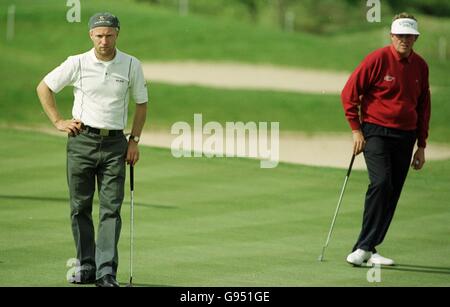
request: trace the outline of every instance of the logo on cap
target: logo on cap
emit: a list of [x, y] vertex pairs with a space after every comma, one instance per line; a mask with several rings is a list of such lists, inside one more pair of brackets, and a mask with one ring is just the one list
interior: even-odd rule
[[402, 26], [410, 28], [414, 28], [413, 29], [415, 28], [413, 23], [408, 21], [401, 21], [400, 20], [399, 25]]
[[95, 27], [102, 26], [111, 27], [115, 27], [120, 29], [120, 23], [117, 17], [109, 13], [97, 13], [90, 18], [89, 23], [89, 28], [91, 29]]

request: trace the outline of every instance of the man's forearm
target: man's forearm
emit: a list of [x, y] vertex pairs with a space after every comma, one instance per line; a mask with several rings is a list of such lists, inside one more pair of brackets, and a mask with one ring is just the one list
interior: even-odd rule
[[135, 136], [140, 136], [142, 132], [142, 130], [146, 120], [147, 107], [147, 103], [142, 103], [144, 104], [136, 104], [135, 114], [134, 117], [132, 129], [131, 134]]
[[56, 101], [53, 93], [48, 87], [45, 83], [44, 81], [41, 81], [37, 88], [37, 93], [41, 104], [44, 110], [48, 117], [54, 125], [60, 120], [62, 120], [62, 118], [57, 109], [56, 105]]

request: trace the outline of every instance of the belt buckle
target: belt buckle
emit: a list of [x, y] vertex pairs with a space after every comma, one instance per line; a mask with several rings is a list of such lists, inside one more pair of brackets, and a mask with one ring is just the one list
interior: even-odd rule
[[100, 129], [100, 135], [103, 136], [109, 136], [109, 130], [105, 129]]

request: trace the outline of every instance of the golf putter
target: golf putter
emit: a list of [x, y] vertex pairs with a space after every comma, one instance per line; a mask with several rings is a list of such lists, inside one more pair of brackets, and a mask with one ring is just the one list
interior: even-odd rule
[[132, 164], [130, 162], [130, 193], [131, 197], [130, 214], [130, 274], [129, 283], [126, 287], [133, 287], [132, 278], [133, 280], [133, 250], [134, 222], [134, 168]]
[[355, 154], [353, 154], [351, 160], [344, 182], [344, 183], [341, 190], [340, 195], [338, 202], [331, 225], [325, 244], [322, 249], [322, 251], [318, 259], [318, 261], [322, 262], [324, 257], [325, 250], [327, 247], [329, 243], [334, 226], [339, 210], [342, 200], [345, 189], [350, 175], [355, 158]]

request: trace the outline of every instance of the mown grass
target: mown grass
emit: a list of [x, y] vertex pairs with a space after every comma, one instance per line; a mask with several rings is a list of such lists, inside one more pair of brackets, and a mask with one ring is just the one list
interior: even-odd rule
[[[323, 263], [317, 261], [333, 214], [344, 175], [343, 170], [280, 164], [276, 169], [260, 169], [258, 161], [239, 159], [173, 158], [168, 150], [141, 147], [141, 159], [135, 172], [135, 241], [134, 280], [137, 285], [196, 286], [449, 286], [450, 263], [448, 257], [450, 245], [448, 234], [450, 161], [430, 162], [422, 172], [410, 172], [392, 227], [380, 252], [394, 258], [399, 265], [391, 269], [381, 269], [381, 283], [369, 283], [366, 278], [368, 268], [356, 269], [345, 263], [345, 257], [351, 248], [359, 231], [367, 173], [355, 170], [350, 179], [334, 232]], [[70, 229], [69, 209], [65, 173], [65, 138], [11, 130], [1, 130], [0, 136], [8, 146], [0, 152], [0, 232], [2, 236], [0, 243], [0, 286], [66, 286], [66, 261], [74, 256], [75, 249]], [[122, 213], [123, 227], [119, 246], [120, 260], [118, 279], [122, 284], [128, 282], [129, 240], [129, 195], [127, 191]], [[94, 202], [94, 222], [98, 221], [98, 201]]]

